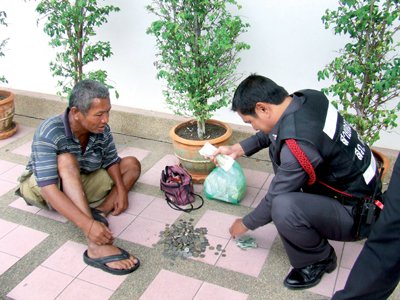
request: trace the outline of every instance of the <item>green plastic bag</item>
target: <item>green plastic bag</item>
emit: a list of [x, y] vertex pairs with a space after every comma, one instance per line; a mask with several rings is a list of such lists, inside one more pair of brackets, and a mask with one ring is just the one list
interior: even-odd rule
[[246, 179], [242, 169], [240, 165], [235, 161], [229, 171], [225, 171], [219, 167], [215, 168], [206, 178], [204, 182], [204, 194], [207, 198], [212, 199], [221, 200], [230, 203], [234, 204], [238, 204], [244, 197], [246, 193]]

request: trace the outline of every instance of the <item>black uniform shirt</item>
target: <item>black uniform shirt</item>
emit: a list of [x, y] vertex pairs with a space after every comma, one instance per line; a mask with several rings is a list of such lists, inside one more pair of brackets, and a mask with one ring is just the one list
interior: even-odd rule
[[[308, 175], [300, 165], [285, 143], [282, 148], [280, 155], [280, 165], [275, 167], [275, 176], [270, 185], [268, 192], [257, 207], [250, 213], [243, 218], [244, 225], [249, 229], [253, 230], [272, 221], [271, 214], [271, 204], [273, 199], [278, 195], [285, 193], [299, 191], [302, 186], [305, 185], [308, 179]], [[274, 147], [277, 134], [277, 130], [282, 119], [286, 115], [300, 108], [302, 99], [294, 94], [293, 100], [283, 114], [278, 122], [268, 135], [264, 133], [259, 132], [240, 143], [246, 155], [249, 156], [267, 147]], [[298, 141], [299, 145], [313, 165], [314, 169], [322, 162], [322, 158], [316, 148], [308, 142]]]

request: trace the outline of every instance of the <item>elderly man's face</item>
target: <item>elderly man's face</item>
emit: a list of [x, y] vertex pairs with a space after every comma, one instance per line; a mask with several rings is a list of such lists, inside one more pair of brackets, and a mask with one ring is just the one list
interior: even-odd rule
[[80, 125], [90, 132], [95, 133], [100, 133], [104, 131], [106, 125], [109, 121], [109, 113], [111, 109], [110, 99], [105, 99], [95, 98], [92, 102], [90, 109], [86, 115], [82, 114], [79, 119]]

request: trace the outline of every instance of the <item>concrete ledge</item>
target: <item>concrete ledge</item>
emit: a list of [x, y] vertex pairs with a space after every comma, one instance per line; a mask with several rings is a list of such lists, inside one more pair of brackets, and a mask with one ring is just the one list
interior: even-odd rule
[[[110, 125], [113, 132], [120, 134], [169, 143], [171, 143], [168, 130], [178, 123], [188, 119], [170, 114], [128, 107], [120, 106], [114, 104], [111, 112]], [[19, 116], [43, 120], [54, 115], [62, 113], [65, 109], [67, 105], [67, 100], [62, 100], [59, 96], [14, 89], [7, 89], [15, 93], [15, 101], [16, 115]], [[229, 143], [232, 144], [240, 141], [254, 134], [254, 130], [250, 127], [227, 123], [233, 128], [233, 134]], [[392, 167], [399, 151], [384, 148], [374, 147], [388, 156]], [[260, 151], [251, 158], [262, 160], [270, 160], [265, 151]]]
[[[121, 106], [113, 104], [110, 120], [110, 125], [113, 132], [131, 136], [171, 143], [169, 136], [169, 130], [178, 123], [188, 119], [182, 117], [160, 112], [151, 111]], [[16, 115], [43, 120], [51, 116], [62, 113], [65, 109], [67, 105], [67, 101], [58, 96], [14, 89], [8, 89], [15, 93], [15, 99]], [[235, 143], [255, 133], [250, 127], [233, 124], [229, 124], [233, 130], [233, 136], [230, 143]]]

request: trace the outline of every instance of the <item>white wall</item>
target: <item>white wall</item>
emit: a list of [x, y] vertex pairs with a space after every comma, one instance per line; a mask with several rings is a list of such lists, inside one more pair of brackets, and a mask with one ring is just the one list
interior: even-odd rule
[[[243, 8], [238, 12], [251, 26], [242, 39], [251, 45], [251, 49], [242, 53], [242, 61], [237, 70], [245, 77], [252, 73], [257, 73], [271, 78], [290, 92], [305, 88], [321, 89], [329, 82], [317, 82], [317, 73], [338, 54], [335, 52], [345, 44], [344, 38], [335, 36], [330, 30], [325, 30], [321, 18], [327, 8], [335, 8], [338, 0], [238, 0]], [[155, 17], [146, 12], [145, 7], [152, 0], [106, 0], [105, 3], [120, 7], [121, 11], [110, 16], [109, 22], [98, 30], [98, 39], [110, 41], [114, 55], [109, 59], [97, 65], [101, 68], [107, 70], [121, 97], [112, 101], [115, 104], [157, 111], [168, 112], [161, 93], [162, 83], [156, 79], [156, 70], [153, 65], [156, 51], [153, 37], [145, 34], [146, 29]], [[38, 16], [35, 10], [37, 2], [20, 0], [0, 0], [0, 10], [7, 11], [9, 27], [1, 29], [0, 40], [11, 37], [5, 52], [6, 56], [0, 59], [0, 74], [5, 75], [9, 82], [6, 87], [52, 94], [56, 94], [56, 79], [52, 78], [49, 68], [49, 63], [54, 57], [56, 51], [48, 46], [48, 38], [42, 30], [41, 24], [35, 25]], [[400, 127], [395, 132], [383, 134], [376, 146], [400, 150]], [[242, 124], [241, 119], [227, 108], [216, 113], [215, 118], [233, 123]]]

